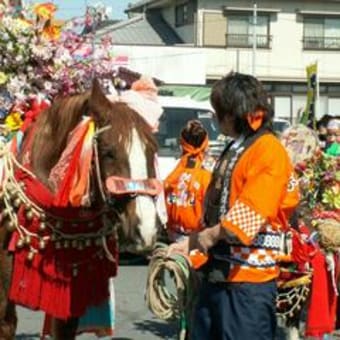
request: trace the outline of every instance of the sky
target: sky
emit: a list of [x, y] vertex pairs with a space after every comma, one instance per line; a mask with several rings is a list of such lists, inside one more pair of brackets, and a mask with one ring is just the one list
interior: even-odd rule
[[[62, 19], [67, 19], [84, 15], [85, 11], [86, 3], [89, 5], [95, 5], [101, 3], [108, 7], [111, 7], [112, 9], [110, 16], [111, 19], [123, 19], [127, 17], [124, 11], [128, 6], [128, 4], [137, 1], [129, 0], [48, 0], [54, 3], [58, 6], [56, 17]], [[36, 3], [49, 2], [46, 0], [42, 1], [34, 0], [26, 0], [26, 3]]]

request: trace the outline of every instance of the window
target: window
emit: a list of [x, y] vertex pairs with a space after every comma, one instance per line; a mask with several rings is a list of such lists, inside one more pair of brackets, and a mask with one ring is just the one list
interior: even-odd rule
[[181, 26], [191, 24], [195, 23], [194, 22], [194, 18], [196, 7], [196, 2], [194, 1], [188, 1], [175, 7], [175, 20], [176, 26]]
[[311, 17], [304, 17], [304, 30], [303, 45], [304, 49], [332, 49], [336, 50], [340, 49], [340, 18], [333, 18]]
[[209, 111], [205, 110], [186, 108], [164, 107], [164, 111], [160, 119], [159, 129], [156, 136], [159, 146], [159, 155], [169, 157], [177, 157], [180, 155], [179, 138], [180, 130], [184, 127], [188, 120], [195, 119], [199, 119], [207, 130], [210, 141], [216, 141], [220, 133], [217, 124], [212, 117], [211, 113]]
[[[251, 14], [247, 15], [239, 15], [236, 14], [228, 16], [227, 21], [227, 46], [234, 47], [252, 47], [253, 43], [253, 17]], [[269, 48], [270, 44], [269, 27], [270, 19], [268, 15], [257, 15], [256, 36], [256, 41], [257, 47], [262, 48]]]

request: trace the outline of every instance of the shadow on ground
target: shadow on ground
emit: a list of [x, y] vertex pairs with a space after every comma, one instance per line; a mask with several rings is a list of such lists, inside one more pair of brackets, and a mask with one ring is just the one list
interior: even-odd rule
[[145, 320], [143, 321], [138, 321], [134, 322], [134, 326], [139, 330], [143, 332], [148, 332], [163, 339], [175, 339], [178, 333], [178, 327], [176, 323], [167, 323], [163, 321], [153, 320]]

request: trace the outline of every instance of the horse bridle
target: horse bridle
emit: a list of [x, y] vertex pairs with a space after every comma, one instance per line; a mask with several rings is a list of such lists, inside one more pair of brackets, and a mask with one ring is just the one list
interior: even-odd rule
[[[96, 130], [93, 139], [93, 149], [94, 161], [95, 171], [96, 175], [95, 175], [99, 191], [102, 199], [104, 203], [111, 206], [115, 204], [117, 201], [126, 200], [126, 199], [130, 200], [135, 198], [139, 195], [157, 196], [158, 194], [143, 193], [139, 190], [134, 191], [130, 191], [124, 195], [111, 195], [109, 196], [106, 194], [106, 190], [104, 190], [101, 175], [101, 171], [99, 158], [98, 145], [98, 136], [102, 133], [112, 128], [112, 125], [107, 125]], [[131, 179], [127, 180], [135, 181]], [[118, 196], [116, 197], [111, 197], [113, 196]], [[158, 182], [160, 181], [155, 180]]]
[[94, 162], [96, 178], [99, 191], [104, 204], [106, 204], [110, 201], [104, 190], [101, 176], [101, 172], [99, 159], [98, 144], [98, 136], [102, 133], [112, 128], [112, 125], [107, 125], [96, 130], [93, 139], [93, 148]]

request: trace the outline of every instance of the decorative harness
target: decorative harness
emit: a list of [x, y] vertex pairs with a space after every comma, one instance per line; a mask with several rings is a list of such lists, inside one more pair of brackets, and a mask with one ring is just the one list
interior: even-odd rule
[[[19, 181], [16, 176], [16, 171], [18, 170], [33, 180], [38, 181], [34, 173], [18, 162], [8, 145], [3, 145], [0, 149], [1, 164], [0, 169], [0, 177], [1, 183], [0, 202], [5, 207], [2, 214], [7, 230], [11, 232], [16, 231], [18, 235], [18, 239], [11, 249], [27, 247], [28, 251], [27, 260], [32, 261], [37, 253], [45, 249], [49, 241], [53, 242], [56, 249], [67, 248], [75, 248], [79, 250], [94, 246], [102, 248], [108, 260], [116, 263], [115, 256], [111, 253], [107, 244], [107, 238], [114, 235], [117, 240], [117, 225], [121, 223], [118, 210], [114, 208], [116, 201], [123, 197], [135, 198], [139, 194], [157, 195], [161, 189], [161, 184], [156, 180], [134, 180], [116, 177], [112, 177], [108, 179], [110, 191], [105, 190], [102, 183], [98, 149], [98, 136], [111, 128], [111, 124], [96, 130], [92, 142], [95, 173], [99, 191], [104, 204], [103, 208], [97, 213], [82, 212], [82, 208], [71, 208], [80, 212], [76, 218], [63, 218], [56, 215], [33, 200], [27, 195], [25, 183]], [[61, 229], [64, 223], [70, 223], [72, 228], [85, 223], [91, 228], [100, 219], [100, 229], [81, 233], [68, 233]], [[39, 220], [38, 232], [33, 232], [19, 223], [19, 213], [24, 212], [27, 221]], [[75, 266], [72, 275], [77, 276], [78, 271]], [[112, 200], [112, 196], [118, 196], [117, 200]], [[121, 188], [115, 192], [114, 188]], [[150, 185], [152, 190], [147, 190]], [[42, 182], [37, 183], [42, 186]], [[48, 228], [51, 232], [47, 233]]]

